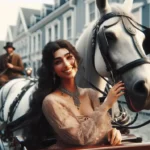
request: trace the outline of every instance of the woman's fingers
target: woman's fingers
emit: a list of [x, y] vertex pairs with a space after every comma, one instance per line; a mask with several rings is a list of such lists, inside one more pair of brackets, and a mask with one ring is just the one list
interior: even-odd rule
[[110, 143], [111, 137], [111, 131], [109, 131], [108, 134], [108, 140]]
[[113, 95], [118, 97], [121, 93], [122, 96], [122, 92], [124, 94], [125, 87], [119, 87], [115, 92], [112, 88], [112, 91], [111, 91]]
[[120, 81], [114, 85], [113, 88], [115, 91], [121, 86], [124, 86], [124, 83], [121, 81]]
[[[121, 141], [122, 139], [120, 131], [114, 128], [113, 128], [108, 135], [108, 140], [108, 142], [109, 140], [111, 145], [116, 145], [121, 144]], [[109, 137], [110, 135], [111, 137]], [[110, 140], [109, 139], [110, 138]]]
[[124, 88], [126, 87], [119, 87], [116, 91], [117, 94], [126, 89]]
[[125, 88], [124, 87], [124, 83], [122, 83], [121, 81], [119, 82], [112, 87], [109, 92], [107, 96], [107, 98], [105, 102], [105, 103], [109, 109], [110, 108], [113, 106], [113, 105], [117, 100], [120, 96], [124, 94], [124, 92], [122, 92]]
[[117, 133], [116, 128], [113, 128], [112, 131], [111, 138], [110, 142], [112, 146], [113, 145], [116, 135], [116, 131]]
[[119, 97], [125, 94], [125, 92], [121, 92], [117, 94], [117, 97]]
[[120, 131], [117, 130], [116, 136], [114, 140], [112, 145], [116, 145], [121, 144], [121, 140], [122, 140], [121, 136]]

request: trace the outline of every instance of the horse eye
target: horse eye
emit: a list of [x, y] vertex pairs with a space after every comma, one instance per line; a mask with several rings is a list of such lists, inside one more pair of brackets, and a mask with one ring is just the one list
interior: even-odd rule
[[117, 38], [115, 34], [111, 32], [106, 32], [105, 34], [107, 39], [111, 41], [114, 40], [112, 41], [117, 40]]

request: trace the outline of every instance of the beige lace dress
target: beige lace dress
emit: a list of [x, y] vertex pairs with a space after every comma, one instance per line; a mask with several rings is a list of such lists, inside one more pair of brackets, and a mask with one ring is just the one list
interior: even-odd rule
[[76, 116], [76, 114], [70, 105], [66, 101], [62, 100], [51, 99], [46, 97], [44, 101], [42, 106], [43, 112], [49, 122], [55, 131], [58, 136], [57, 140], [58, 140], [56, 144], [49, 147], [48, 150], [60, 149], [64, 149], [66, 148], [79, 146], [86, 145], [94, 145], [104, 143], [106, 140], [107, 133], [111, 130], [111, 119], [107, 112], [101, 110], [101, 107], [98, 101], [99, 100], [91, 100], [91, 103], [93, 107], [93, 113], [89, 116]]

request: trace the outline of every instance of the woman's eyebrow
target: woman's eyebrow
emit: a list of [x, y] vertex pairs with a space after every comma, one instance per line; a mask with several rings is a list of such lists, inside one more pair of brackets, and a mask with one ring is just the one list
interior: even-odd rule
[[[64, 53], [64, 57], [68, 55], [69, 54], [70, 56], [70, 52], [69, 52], [65, 54]], [[54, 60], [61, 59], [61, 57], [57, 57], [55, 58], [54, 59]]]

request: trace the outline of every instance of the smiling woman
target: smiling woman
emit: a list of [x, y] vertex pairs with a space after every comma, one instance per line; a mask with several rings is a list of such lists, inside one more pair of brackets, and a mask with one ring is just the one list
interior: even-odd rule
[[[112, 145], [117, 145], [121, 143], [121, 135], [119, 130], [111, 128], [111, 121], [110, 117], [107, 112], [112, 106], [120, 96], [125, 93], [120, 91], [124, 90], [124, 83], [120, 82], [113, 86], [108, 95], [104, 103], [100, 105], [98, 98], [98, 93], [90, 88], [81, 88], [76, 85], [75, 79], [78, 68], [80, 61], [79, 55], [74, 46], [71, 45], [68, 41], [64, 40], [59, 40], [52, 42], [50, 42], [44, 47], [42, 55], [42, 65], [39, 69], [38, 74], [39, 74], [38, 87], [33, 96], [33, 99], [31, 103], [32, 112], [36, 112], [36, 116], [43, 112], [43, 119], [45, 115], [45, 120], [47, 120], [47, 127], [42, 128], [42, 132], [47, 131], [54, 130], [57, 141], [55, 145], [49, 147], [48, 149], [60, 149], [69, 147], [73, 147], [75, 145], [93, 145], [98, 144], [105, 143], [109, 141]], [[34, 125], [33, 129], [37, 131]], [[51, 128], [48, 130], [49, 126]]]

